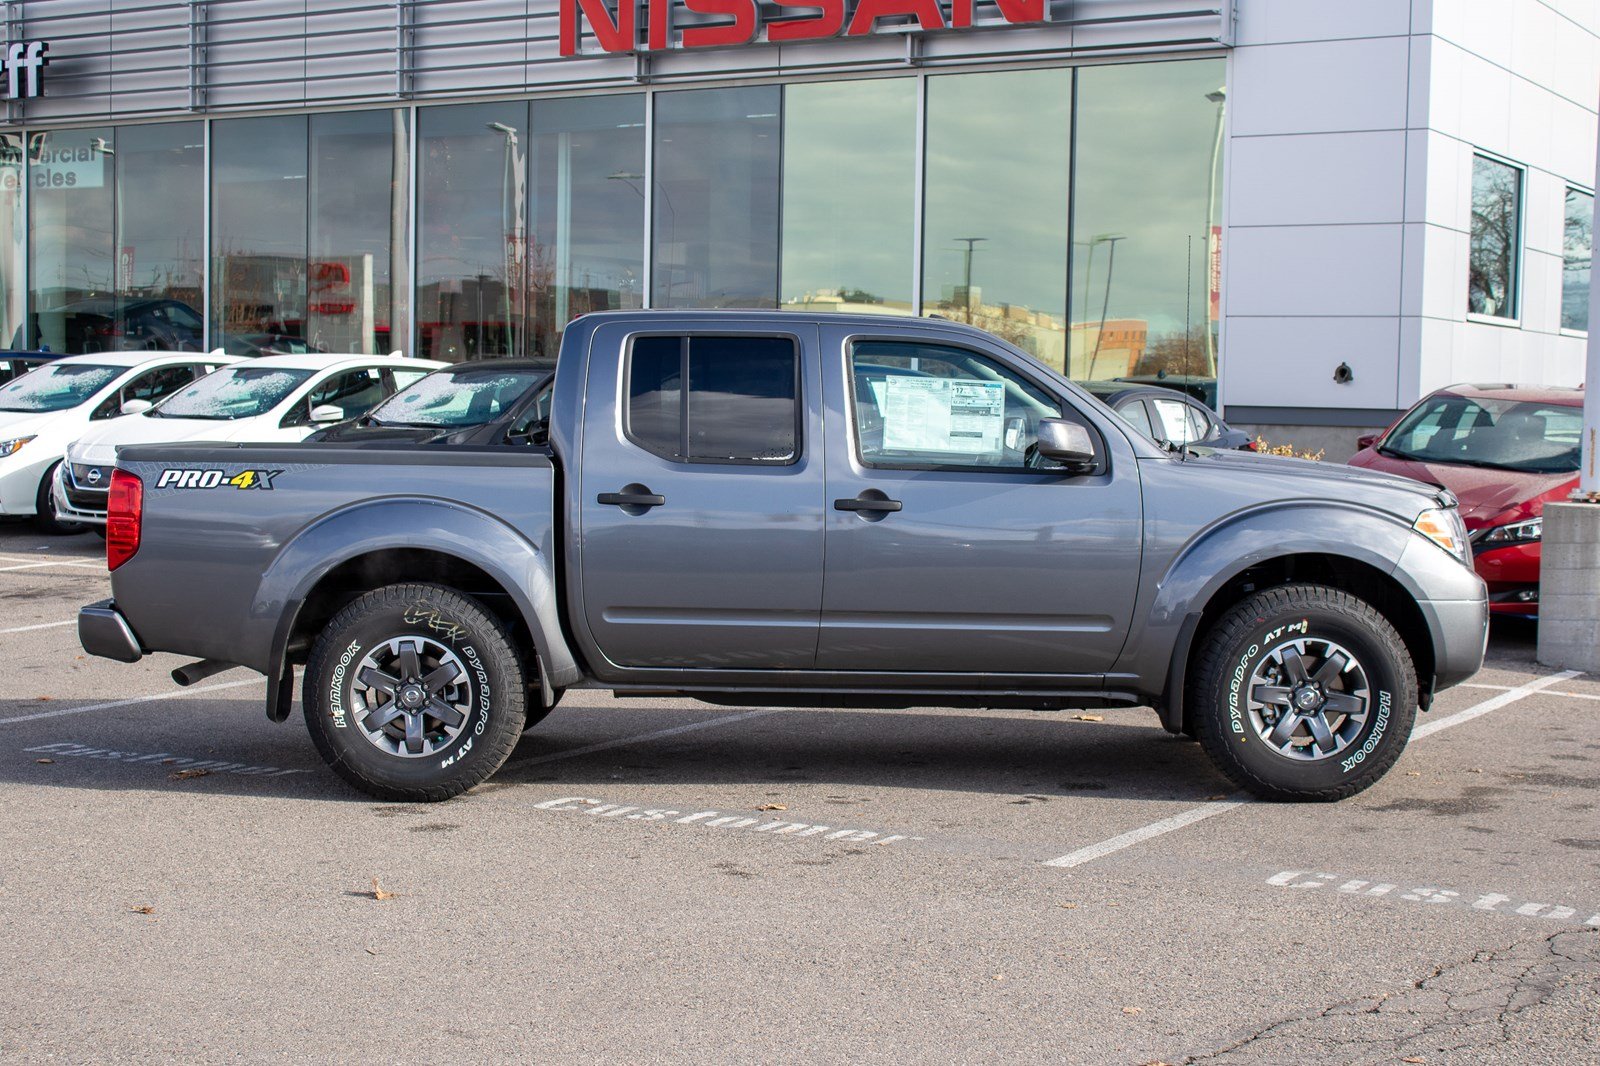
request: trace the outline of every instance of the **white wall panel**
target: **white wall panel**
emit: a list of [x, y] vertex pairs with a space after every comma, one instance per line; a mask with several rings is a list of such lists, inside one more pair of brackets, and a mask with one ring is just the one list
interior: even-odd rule
[[1227, 192], [1230, 225], [1241, 226], [1401, 222], [1402, 218], [1406, 143], [1404, 131], [1370, 132], [1241, 138], [1234, 144], [1232, 183]]

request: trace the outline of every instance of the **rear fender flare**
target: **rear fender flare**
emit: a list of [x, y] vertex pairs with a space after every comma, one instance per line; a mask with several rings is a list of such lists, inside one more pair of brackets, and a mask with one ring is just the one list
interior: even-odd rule
[[[539, 676], [547, 691], [576, 683], [582, 675], [560, 629], [556, 584], [550, 557], [497, 517], [455, 503], [433, 499], [390, 498], [363, 502], [329, 514], [304, 529], [281, 550], [260, 581], [253, 609], [260, 617], [277, 619], [268, 667], [268, 716], [279, 722], [287, 718], [292, 700], [292, 670], [287, 663], [289, 640], [303, 606], [318, 583], [337, 567], [360, 556], [393, 549], [423, 549], [453, 556], [484, 571], [508, 593], [528, 627], [540, 665]], [[426, 573], [409, 579], [427, 580]]]

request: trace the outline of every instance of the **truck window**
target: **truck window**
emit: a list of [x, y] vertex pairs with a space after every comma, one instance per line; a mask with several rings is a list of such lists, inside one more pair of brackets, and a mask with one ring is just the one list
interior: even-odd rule
[[627, 436], [633, 443], [659, 456], [677, 462], [767, 464], [792, 464], [799, 455], [798, 350], [790, 338], [737, 336], [646, 336], [633, 339], [628, 366]]
[[1039, 388], [991, 358], [962, 348], [902, 342], [864, 341], [856, 344], [851, 354], [856, 444], [861, 461], [869, 466], [912, 469], [1050, 470], [1031, 453], [1041, 418], [1061, 417], [1060, 405]]

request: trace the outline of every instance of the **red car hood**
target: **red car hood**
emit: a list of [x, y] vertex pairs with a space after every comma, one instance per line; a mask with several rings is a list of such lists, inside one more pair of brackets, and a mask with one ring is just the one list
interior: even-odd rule
[[1571, 473], [1540, 474], [1455, 464], [1426, 463], [1386, 456], [1369, 449], [1359, 454], [1351, 463], [1396, 474], [1448, 489], [1458, 498], [1461, 515], [1470, 529], [1482, 526], [1507, 510], [1563, 488], [1576, 485], [1577, 477]]

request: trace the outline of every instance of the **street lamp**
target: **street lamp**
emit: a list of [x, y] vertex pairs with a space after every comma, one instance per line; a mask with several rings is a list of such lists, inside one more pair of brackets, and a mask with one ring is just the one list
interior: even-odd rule
[[1214, 247], [1215, 209], [1218, 170], [1220, 166], [1226, 97], [1225, 85], [1205, 94], [1205, 98], [1217, 107], [1212, 162], [1208, 174], [1206, 235], [1207, 319], [1205, 331], [1207, 362], [1207, 373], [1216, 374], [1215, 326], [1210, 317], [1210, 297], [1213, 257], [1218, 254]]
[[[676, 214], [675, 207], [665, 186], [658, 181], [655, 187], [659, 191], [662, 203], [667, 209], [669, 220], [669, 245], [676, 245]], [[648, 198], [643, 188], [635, 183], [644, 179], [644, 174], [620, 170], [607, 176], [607, 180], [618, 181], [628, 185], [648, 204]], [[669, 272], [665, 290], [666, 302], [670, 305], [674, 283], [673, 276]], [[653, 254], [653, 234], [647, 234], [647, 242]], [[650, 293], [649, 298], [654, 299], [654, 294]]]
[[[516, 269], [525, 253], [524, 179], [518, 150], [519, 136], [516, 128], [501, 122], [489, 122], [486, 128], [505, 137], [505, 151], [502, 175], [502, 215], [505, 274], [505, 292], [504, 307], [513, 356], [523, 354], [521, 339], [512, 306], [513, 285], [520, 291], [523, 281]], [[480, 315], [479, 329], [484, 328]]]
[[1102, 243], [1110, 245], [1107, 272], [1101, 313], [1088, 371], [1088, 380], [1095, 380], [1094, 374], [1108, 314], [1109, 298], [1114, 275], [1115, 247], [1117, 242], [1126, 239], [1126, 235], [1110, 234], [1095, 235], [1090, 242], [1089, 262], [1091, 266], [1094, 248]]
[[972, 298], [971, 288], [973, 255], [976, 243], [987, 241], [987, 237], [975, 236], [973, 237], [956, 237], [952, 240], [965, 243], [966, 247], [963, 252], [964, 256], [964, 278], [963, 297], [966, 313], [966, 323], [970, 325], [973, 321]]

